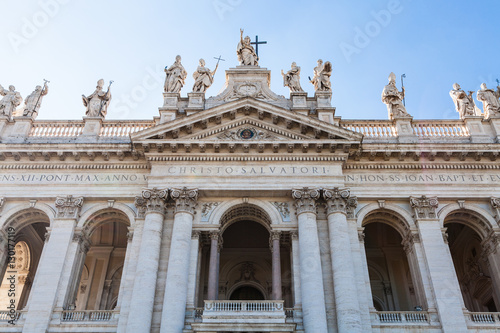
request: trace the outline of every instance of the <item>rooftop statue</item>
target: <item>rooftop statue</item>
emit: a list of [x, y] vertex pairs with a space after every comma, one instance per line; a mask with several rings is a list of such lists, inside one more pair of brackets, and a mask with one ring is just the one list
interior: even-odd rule
[[91, 117], [100, 117], [104, 118], [107, 112], [107, 109], [111, 99], [110, 87], [113, 81], [110, 81], [107, 92], [103, 92], [104, 80], [100, 79], [97, 83], [96, 90], [92, 94], [88, 96], [82, 95], [83, 103], [86, 108], [86, 116]]
[[237, 52], [238, 58], [240, 65], [245, 66], [258, 66], [258, 61], [259, 59], [252, 45], [251, 44], [251, 40], [249, 36], [243, 37], [243, 29], [240, 29], [240, 42], [238, 43]]
[[499, 100], [500, 94], [500, 86], [497, 86], [496, 91], [487, 88], [486, 83], [481, 83], [481, 89], [477, 91], [477, 99], [483, 103], [483, 107], [486, 118], [497, 115], [500, 115], [500, 104]]
[[301, 88], [300, 81], [300, 73], [301, 67], [297, 66], [295, 62], [292, 62], [291, 67], [291, 69], [285, 74], [282, 69], [281, 71], [284, 81], [284, 86], [289, 88], [291, 92], [303, 92], [303, 89]]
[[405, 88], [403, 86], [401, 92], [397, 89], [396, 84], [396, 77], [394, 73], [389, 74], [389, 82], [384, 88], [382, 95], [382, 100], [387, 106], [390, 120], [391, 119], [402, 117], [408, 117], [410, 116], [407, 112], [405, 107], [402, 101], [404, 97], [405, 92]]
[[209, 68], [205, 67], [205, 63], [204, 59], [199, 59], [199, 65], [196, 71], [193, 75], [195, 82], [193, 86], [193, 92], [199, 92], [204, 93], [211, 86], [213, 82], [213, 78], [218, 68], [218, 63], [213, 73]]
[[463, 91], [458, 83], [453, 84], [453, 89], [449, 93], [455, 104], [455, 108], [460, 115], [461, 120], [466, 116], [474, 116], [480, 114], [480, 112], [475, 105], [472, 95], [474, 91], [469, 91], [469, 94], [467, 94]]
[[323, 62], [320, 58], [317, 62], [318, 66], [314, 68], [314, 76], [310, 82], [314, 85], [316, 91], [331, 91], [331, 86], [330, 77], [332, 73], [332, 64], [328, 61], [323, 64]]
[[174, 64], [169, 68], [165, 67], [166, 78], [165, 80], [164, 91], [168, 93], [179, 93], [183, 86], [185, 82], [187, 75], [186, 71], [181, 63], [181, 56], [177, 54]]
[[48, 87], [47, 82], [49, 81], [45, 81], [44, 86], [38, 85], [32, 93], [26, 97], [25, 102], [25, 107], [23, 112], [23, 116], [29, 117], [36, 118], [42, 102], [43, 96], [47, 95], [48, 91]]
[[22, 98], [19, 92], [15, 91], [15, 87], [12, 85], [9, 86], [9, 90], [4, 89], [0, 84], [0, 95], [4, 96], [0, 101], [0, 115], [6, 116], [10, 118], [17, 107], [21, 104]]

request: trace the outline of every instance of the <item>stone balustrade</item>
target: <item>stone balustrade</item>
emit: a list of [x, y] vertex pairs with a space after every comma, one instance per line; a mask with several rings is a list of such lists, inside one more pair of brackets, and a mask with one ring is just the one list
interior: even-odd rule
[[0, 322], [7, 322], [11, 320], [17, 321], [21, 319], [22, 319], [23, 313], [25, 312], [20, 311], [16, 311], [14, 317], [12, 317], [9, 311], [2, 310], [1, 312], [0, 310]]
[[466, 320], [467, 318], [467, 323], [469, 327], [484, 326], [489, 326], [493, 328], [500, 328], [500, 312], [465, 312]]
[[84, 310], [80, 311], [72, 310], [62, 311], [60, 316], [61, 322], [70, 322], [93, 321], [101, 321], [105, 322], [110, 321], [118, 318], [118, 313], [112, 310]]
[[284, 301], [280, 300], [272, 301], [218, 301], [206, 300], [204, 306], [203, 312], [201, 316], [203, 323], [281, 323], [285, 323], [285, 316]]
[[[84, 125], [84, 121], [44, 120], [36, 120], [33, 124], [29, 134], [30, 137], [43, 137], [47, 138], [56, 137], [75, 137], [80, 135], [83, 133]], [[150, 120], [121, 120], [115, 121], [103, 121], [100, 131], [100, 136], [105, 137], [127, 137], [132, 133], [140, 131], [151, 127], [155, 125], [155, 122]]]
[[284, 301], [205, 301], [204, 313], [213, 311], [236, 312], [242, 312], [246, 311], [253, 312], [274, 312], [278, 311], [283, 312], [284, 310], [283, 305]]
[[419, 324], [426, 324], [430, 323], [430, 317], [428, 312], [424, 311], [378, 311], [376, 314], [378, 321], [385, 324], [390, 323], [406, 323], [410, 324], [414, 323]]

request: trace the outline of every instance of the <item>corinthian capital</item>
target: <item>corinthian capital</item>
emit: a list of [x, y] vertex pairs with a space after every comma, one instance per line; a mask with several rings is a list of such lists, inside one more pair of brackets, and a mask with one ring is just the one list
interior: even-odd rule
[[346, 214], [350, 218], [354, 217], [354, 211], [357, 206], [357, 196], [351, 196], [349, 189], [343, 189], [335, 188], [331, 190], [327, 189], [323, 190], [323, 196], [326, 202], [327, 215], [338, 212]]
[[181, 189], [171, 189], [171, 196], [175, 201], [175, 212], [187, 212], [194, 215], [194, 210], [197, 204], [198, 193], [198, 189], [188, 189], [185, 187]]
[[306, 212], [311, 212], [316, 214], [316, 201], [320, 196], [319, 189], [313, 189], [305, 187], [301, 189], [292, 189], [292, 196], [295, 200], [296, 214], [300, 214]]
[[137, 196], [135, 199], [135, 204], [138, 209], [138, 217], [144, 217], [145, 214], [149, 212], [154, 212], [164, 214], [165, 210], [166, 201], [168, 196], [168, 189], [160, 189], [154, 188], [152, 189], [147, 189], [143, 190], [141, 196]]
[[436, 218], [436, 209], [438, 206], [438, 201], [437, 197], [429, 197], [423, 196], [421, 197], [410, 197], [410, 202], [411, 206], [414, 210], [415, 214], [415, 218], [424, 219]]
[[78, 219], [80, 211], [84, 201], [83, 197], [74, 197], [70, 195], [64, 197], [57, 197], [55, 203], [57, 210], [57, 218], [69, 218]]

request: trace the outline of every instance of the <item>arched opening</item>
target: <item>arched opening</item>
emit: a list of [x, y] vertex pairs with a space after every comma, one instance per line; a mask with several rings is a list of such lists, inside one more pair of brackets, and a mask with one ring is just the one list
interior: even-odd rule
[[89, 239], [90, 246], [84, 260], [84, 266], [79, 281], [79, 285], [76, 291], [76, 300], [75, 305], [76, 310], [112, 310], [117, 304], [118, 297], [125, 258], [127, 243], [128, 243], [127, 236], [128, 231], [127, 224], [120, 220], [112, 219], [107, 222], [101, 223], [96, 227], [92, 229]]
[[[497, 298], [492, 280], [492, 275], [499, 272], [491, 272], [488, 262], [488, 257], [484, 255], [484, 250], [482, 244], [482, 236], [472, 227], [480, 225], [478, 217], [462, 211], [453, 213], [447, 216], [445, 220], [445, 227], [447, 228], [448, 240], [448, 244], [466, 308], [470, 311], [475, 312], [497, 312], [500, 308], [499, 300]], [[486, 225], [482, 221], [482, 225]]]
[[[28, 302], [33, 282], [35, 278], [38, 266], [45, 242], [45, 235], [49, 226], [49, 219], [47, 215], [41, 211], [34, 209], [28, 209], [18, 213], [9, 220], [6, 224], [5, 231], [10, 227], [14, 229], [14, 252], [13, 259], [7, 266], [7, 260], [2, 264], [4, 273], [1, 281], [0, 290], [0, 308], [5, 309], [14, 298], [16, 310], [21, 310], [25, 308]], [[9, 296], [9, 289], [11, 289], [11, 281], [14, 281], [15, 288], [15, 296]], [[14, 280], [8, 279], [14, 276]], [[4, 245], [7, 246], [7, 240]]]
[[391, 226], [382, 222], [374, 222], [365, 226], [365, 248], [371, 288], [374, 302], [374, 307], [379, 311], [383, 310], [388, 311], [406, 311], [413, 310], [416, 305], [415, 294], [407, 257], [402, 244], [402, 238], [399, 232]]
[[261, 291], [253, 286], [246, 285], [244, 286], [239, 287], [232, 292], [229, 298], [231, 300], [265, 300], [265, 298]]

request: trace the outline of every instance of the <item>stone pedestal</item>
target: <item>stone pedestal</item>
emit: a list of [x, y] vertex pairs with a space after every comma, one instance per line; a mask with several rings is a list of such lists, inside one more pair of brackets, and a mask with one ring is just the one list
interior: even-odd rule
[[[463, 119], [466, 126], [469, 131], [472, 144], [473, 143], [490, 143], [492, 142], [491, 138], [489, 134], [485, 132], [485, 129], [483, 124], [484, 118], [481, 116], [465, 116]], [[500, 134], [500, 130], [498, 133]]]
[[5, 131], [6, 133], [7, 126], [10, 120], [10, 118], [9, 117], [4, 115], [0, 115], [0, 139], [1, 139], [5, 138], [6, 134]]
[[84, 123], [84, 127], [81, 136], [84, 137], [92, 137], [92, 139], [99, 136], [101, 130], [103, 119], [102, 117], [83, 117]]
[[290, 99], [292, 102], [292, 110], [296, 112], [307, 116], [309, 113], [309, 109], [307, 103], [307, 92], [290, 92]]
[[164, 102], [163, 106], [159, 108], [160, 118], [160, 124], [174, 120], [176, 118], [178, 110], [178, 103], [180, 98], [180, 94], [178, 93], [168, 93], [164, 92], [163, 94], [164, 98]]
[[173, 189], [170, 194], [176, 202], [175, 216], [171, 242], [163, 305], [160, 331], [161, 333], [182, 332], [184, 327], [190, 263], [191, 240], [194, 209], [196, 205], [197, 195], [197, 190], [179, 189]]
[[394, 126], [395, 126], [399, 144], [400, 143], [414, 143], [418, 142], [418, 138], [413, 131], [412, 125], [412, 121], [413, 117], [409, 116], [405, 117], [395, 117], [393, 121]]
[[21, 116], [19, 117], [13, 117], [14, 122], [14, 126], [10, 134], [9, 139], [13, 141], [17, 141], [21, 142], [25, 141], [27, 137], [28, 137], [32, 127], [33, 122], [33, 118], [31, 117], [27, 117]]
[[316, 221], [316, 200], [319, 196], [319, 190], [305, 188], [300, 190], [292, 190], [292, 195], [296, 200], [295, 205], [298, 222], [299, 236], [300, 280], [301, 282], [303, 318], [304, 326], [306, 332], [327, 332], [327, 326], [323, 278], [321, 262], [318, 232]]
[[[494, 118], [490, 118], [488, 121], [490, 124], [494, 134], [496, 138], [496, 143], [500, 143], [500, 118], [496, 117]], [[475, 142], [473, 141], [472, 141], [473, 143]], [[475, 141], [478, 142], [480, 141]], [[472, 133], [471, 134], [472, 136]]]
[[187, 117], [188, 116], [203, 110], [204, 109], [205, 99], [205, 93], [195, 92], [191, 92], [193, 93], [188, 93], [188, 105], [186, 109], [185, 109]]
[[331, 104], [332, 92], [330, 91], [316, 91], [315, 94], [316, 104], [317, 102], [316, 108], [316, 112], [319, 120], [332, 124], [334, 123], [335, 109]]

